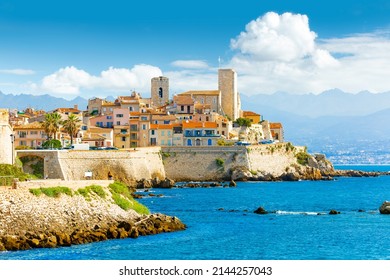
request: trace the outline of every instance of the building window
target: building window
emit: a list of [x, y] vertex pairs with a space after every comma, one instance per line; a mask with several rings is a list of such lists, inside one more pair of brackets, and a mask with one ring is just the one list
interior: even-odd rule
[[125, 142], [126, 141], [126, 137], [121, 137], [122, 141]]
[[133, 107], [131, 105], [129, 108], [130, 113], [131, 112], [133, 112]]
[[146, 124], [143, 124], [142, 126], [142, 130], [146, 130]]
[[118, 118], [122, 118], [123, 116], [123, 114], [116, 114], [117, 119]]
[[165, 136], [165, 131], [161, 131], [161, 136]]
[[112, 120], [112, 116], [106, 116], [106, 119], [110, 120], [111, 118]]
[[170, 139], [168, 139], [167, 144], [169, 146], [173, 145], [172, 144]]
[[30, 131], [30, 135], [37, 135], [38, 133], [38, 131]]
[[159, 91], [159, 98], [163, 98], [163, 90], [160, 86]]
[[19, 131], [18, 135], [19, 133], [19, 138], [26, 138], [27, 134], [27, 132], [25, 131]]
[[155, 130], [151, 130], [151, 135], [155, 135]]
[[120, 125], [121, 124], [119, 120], [118, 122], [117, 120], [116, 125]]
[[200, 139], [196, 139], [195, 144], [196, 142], [196, 146], [201, 146], [201, 140]]
[[170, 136], [171, 136], [171, 131], [167, 131], [167, 135]]
[[165, 145], [165, 141], [163, 140], [161, 140], [161, 145]]
[[146, 116], [142, 116], [141, 119], [143, 121], [147, 121], [148, 120]]
[[212, 139], [208, 139], [208, 146], [212, 146]]
[[108, 128], [112, 128], [113, 126], [113, 122], [107, 122], [107, 126]]
[[184, 110], [184, 105], [181, 105], [181, 112], [185, 111]]
[[192, 140], [191, 139], [187, 139], [187, 146], [192, 146]]
[[127, 129], [121, 129], [121, 134], [126, 134], [127, 133]]

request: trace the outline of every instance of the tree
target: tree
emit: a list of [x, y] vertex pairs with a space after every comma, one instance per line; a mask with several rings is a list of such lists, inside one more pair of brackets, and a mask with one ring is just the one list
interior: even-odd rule
[[244, 126], [249, 127], [251, 126], [251, 120], [247, 118], [238, 118], [233, 122], [240, 126]]
[[42, 145], [43, 148], [48, 149], [58, 149], [62, 147], [62, 146], [60, 141], [55, 139], [53, 139], [45, 141]]
[[71, 140], [71, 144], [73, 144], [73, 138], [77, 133], [81, 125], [80, 123], [80, 119], [76, 115], [72, 114], [70, 114], [67, 120], [63, 121], [63, 128], [70, 136]]
[[54, 113], [49, 113], [45, 114], [45, 118], [44, 121], [41, 122], [42, 126], [44, 129], [46, 134], [50, 137], [53, 135], [53, 139], [57, 139], [57, 133], [60, 127], [61, 123], [61, 115], [56, 112]]

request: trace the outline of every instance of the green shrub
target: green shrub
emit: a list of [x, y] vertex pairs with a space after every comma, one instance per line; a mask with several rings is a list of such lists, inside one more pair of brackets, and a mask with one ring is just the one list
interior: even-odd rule
[[86, 188], [96, 194], [100, 197], [104, 199], [105, 197], [106, 199], [106, 193], [103, 188], [104, 187], [102, 187], [98, 185], [89, 185], [91, 186], [87, 186]]
[[224, 161], [225, 163], [224, 159], [220, 158], [218, 158], [215, 160], [218, 167], [223, 167], [224, 165]]
[[300, 152], [296, 154], [297, 162], [302, 165], [306, 165], [308, 164], [309, 154], [305, 152]]
[[62, 194], [73, 196], [73, 193], [71, 189], [67, 187], [58, 186], [56, 187], [41, 188], [29, 189], [30, 194], [31, 193], [37, 196], [41, 195], [42, 193], [50, 197], [58, 197]]
[[37, 188], [35, 189], [29, 189], [29, 192], [36, 196], [40, 196], [42, 193], [41, 189]]
[[43, 193], [48, 196], [51, 197], [58, 197], [62, 194], [68, 195], [71, 196], [73, 195], [73, 193], [71, 189], [67, 187], [58, 186], [56, 187], [40, 188], [42, 192]]
[[126, 198], [117, 193], [113, 193], [112, 196], [113, 199], [115, 203], [116, 204], [121, 208], [126, 211], [130, 209], [132, 205], [130, 201]]
[[111, 184], [110, 183], [109, 187], [111, 194], [112, 192], [112, 197], [115, 203], [116, 204], [124, 210], [126, 211], [130, 209], [135, 210], [137, 213], [142, 214], [149, 214], [150, 212], [148, 208], [135, 200], [132, 196], [128, 187], [124, 184], [120, 182], [115, 182]]

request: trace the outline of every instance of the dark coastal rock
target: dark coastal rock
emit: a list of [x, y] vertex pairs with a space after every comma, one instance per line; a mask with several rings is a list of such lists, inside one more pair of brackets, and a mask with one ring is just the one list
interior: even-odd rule
[[268, 210], [267, 212], [263, 207], [261, 207], [257, 208], [254, 212], [254, 213], [259, 214], [268, 214]]
[[331, 211], [330, 209], [329, 215], [335, 215], [340, 214], [342, 213], [336, 210], [332, 209]]
[[235, 181], [233, 180], [232, 179], [229, 183], [229, 187], [236, 187], [237, 185]]
[[152, 181], [152, 187], [155, 188], [173, 188], [175, 186], [175, 182], [172, 180], [168, 178], [166, 178], [163, 180], [157, 179], [159, 178], [154, 178]]
[[390, 201], [386, 201], [380, 206], [379, 210], [381, 214], [390, 214]]

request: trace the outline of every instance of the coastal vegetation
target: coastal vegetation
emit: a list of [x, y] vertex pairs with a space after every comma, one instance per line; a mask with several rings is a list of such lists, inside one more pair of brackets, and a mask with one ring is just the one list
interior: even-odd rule
[[0, 181], [0, 185], [2, 184], [7, 185], [11, 185], [13, 179], [17, 179], [20, 181], [25, 181], [29, 179], [33, 179], [36, 177], [33, 175], [24, 173], [22, 169], [21, 168], [14, 165], [6, 164], [0, 164], [0, 177], [3, 177], [5, 182]]
[[45, 188], [43, 187], [39, 188], [29, 189], [30, 193], [31, 193], [36, 196], [38, 196], [42, 194], [44, 194], [49, 197], [54, 197], [54, 198], [58, 197], [62, 194], [68, 195], [69, 196], [73, 196], [73, 193], [71, 189], [67, 187], [59, 186], [55, 187], [49, 187]]
[[[30, 193], [36, 196], [40, 196], [42, 194], [46, 195], [46, 196], [55, 198], [60, 196], [62, 194], [70, 196], [77, 195], [84, 196], [85, 200], [90, 201], [95, 195], [103, 199], [107, 199], [107, 194], [103, 187], [98, 185], [91, 185], [84, 188], [80, 188], [73, 192], [70, 188], [60, 186], [44, 188], [44, 187], [39, 188], [35, 188], [29, 189]], [[139, 214], [150, 214], [149, 209], [134, 199], [128, 187], [124, 184], [120, 182], [114, 182], [109, 185], [108, 188], [111, 194], [112, 199], [116, 205], [126, 211], [131, 209], [135, 211]]]
[[225, 163], [224, 159], [220, 158], [217, 158], [215, 161], [218, 167], [223, 168], [224, 167], [224, 163]]
[[308, 165], [309, 155], [306, 151], [302, 151], [304, 152], [300, 152], [296, 154], [297, 162], [302, 165]]

